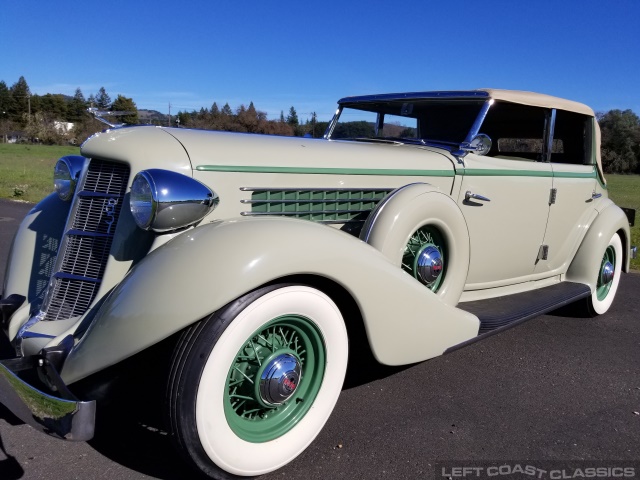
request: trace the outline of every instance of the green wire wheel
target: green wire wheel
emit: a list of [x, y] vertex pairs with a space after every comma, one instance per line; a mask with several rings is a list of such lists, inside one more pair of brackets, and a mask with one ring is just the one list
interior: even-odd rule
[[412, 234], [405, 247], [402, 260], [402, 268], [424, 284], [435, 293], [441, 286], [446, 274], [446, 243], [438, 229], [430, 225], [426, 225], [421, 227]]

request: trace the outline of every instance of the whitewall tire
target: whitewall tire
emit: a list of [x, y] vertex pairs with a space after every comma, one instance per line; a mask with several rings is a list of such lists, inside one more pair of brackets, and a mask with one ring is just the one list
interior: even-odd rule
[[246, 295], [185, 332], [176, 350], [168, 390], [169, 417], [172, 433], [180, 449], [195, 466], [214, 478], [260, 475], [274, 470], [288, 463], [305, 450], [321, 430], [335, 406], [342, 387], [347, 365], [348, 349], [347, 331], [339, 309], [327, 295], [311, 287], [281, 285], [264, 288]]
[[[606, 248], [599, 268], [596, 286], [590, 298], [589, 298], [591, 309], [595, 314], [603, 314], [608, 311], [615, 297], [619, 283], [623, 258], [622, 242], [618, 234], [614, 234]], [[613, 277], [609, 279], [612, 271]]]

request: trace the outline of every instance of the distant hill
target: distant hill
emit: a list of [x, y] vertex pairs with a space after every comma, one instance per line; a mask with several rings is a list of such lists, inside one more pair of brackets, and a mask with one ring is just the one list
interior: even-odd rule
[[167, 122], [167, 115], [157, 111], [156, 110], [138, 109], [138, 115], [140, 123], [151, 123], [152, 121], [163, 122]]

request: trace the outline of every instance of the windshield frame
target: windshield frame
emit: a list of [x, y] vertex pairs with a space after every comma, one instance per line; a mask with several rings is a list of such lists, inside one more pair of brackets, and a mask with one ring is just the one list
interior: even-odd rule
[[[368, 105], [382, 102], [389, 103], [404, 103], [408, 100], [418, 102], [423, 101], [427, 102], [440, 103], [439, 101], [474, 101], [484, 100], [477, 115], [464, 139], [458, 142], [445, 141], [434, 138], [410, 138], [404, 139], [395, 137], [386, 139], [390, 142], [397, 143], [404, 143], [416, 145], [429, 145], [450, 150], [458, 150], [463, 146], [469, 144], [478, 133], [493, 101], [485, 91], [473, 91], [469, 92], [434, 92], [418, 93], [374, 95], [358, 97], [345, 97], [338, 102], [339, 106], [327, 128], [323, 137], [328, 140], [384, 142], [386, 137], [358, 138], [335, 138], [333, 135], [342, 113], [345, 108], [374, 112], [372, 108], [364, 108]], [[378, 120], [381, 113], [378, 112]]]

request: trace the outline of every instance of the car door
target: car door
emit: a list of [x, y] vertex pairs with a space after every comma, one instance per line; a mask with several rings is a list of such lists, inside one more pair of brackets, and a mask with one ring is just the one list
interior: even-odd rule
[[[468, 226], [471, 244], [470, 249], [470, 263], [466, 289], [490, 288], [524, 281], [533, 274], [540, 247], [543, 241], [549, 209], [548, 200], [552, 184], [551, 169], [549, 163], [484, 157], [469, 154], [465, 159], [465, 168], [458, 202]], [[487, 199], [473, 199], [471, 195], [480, 195]]]
[[535, 274], [553, 275], [566, 271], [573, 255], [596, 213], [593, 204], [596, 189], [597, 175], [595, 164], [595, 150], [593, 146], [594, 118], [572, 112], [557, 110], [555, 116], [554, 137], [551, 158], [551, 167], [553, 174], [553, 196], [550, 207], [549, 218], [544, 240], [548, 252], [547, 258], [536, 265]]
[[491, 150], [482, 156], [471, 153], [464, 157], [464, 169], [460, 169], [463, 176], [458, 201], [468, 226], [471, 244], [470, 249], [471, 256], [466, 289], [471, 290], [496, 287], [527, 281], [532, 277], [543, 241], [549, 212], [549, 197], [552, 186], [552, 173], [550, 164], [543, 161], [544, 140], [550, 117], [549, 109], [506, 102], [495, 102], [491, 107], [479, 131], [492, 139]]

